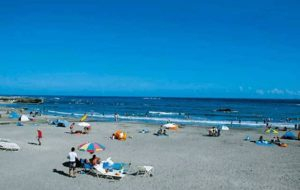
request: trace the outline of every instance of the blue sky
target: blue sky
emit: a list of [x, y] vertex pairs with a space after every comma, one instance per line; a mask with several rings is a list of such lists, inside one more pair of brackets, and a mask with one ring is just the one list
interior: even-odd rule
[[281, 98], [300, 98], [300, 21], [300, 3], [296, 1], [257, 0], [243, 1], [220, 0], [216, 1], [176, 1], [159, 1], [153, 0], [137, 1], [64, 0], [12, 1], [0, 1], [0, 94], [84, 95], [149, 96], [218, 97]]

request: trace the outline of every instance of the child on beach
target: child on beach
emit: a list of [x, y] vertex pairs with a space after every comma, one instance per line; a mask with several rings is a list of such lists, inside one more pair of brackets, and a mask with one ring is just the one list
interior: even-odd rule
[[42, 137], [42, 131], [41, 130], [37, 130], [37, 139], [39, 144], [37, 145], [41, 145], [41, 140], [40, 140]]

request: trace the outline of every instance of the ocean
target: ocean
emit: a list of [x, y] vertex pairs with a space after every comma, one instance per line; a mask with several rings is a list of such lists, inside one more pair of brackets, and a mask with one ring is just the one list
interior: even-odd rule
[[88, 114], [90, 119], [98, 121], [114, 121], [114, 113], [118, 113], [121, 121], [128, 122], [142, 122], [158, 124], [163, 124], [167, 122], [175, 122], [183, 125], [196, 126], [211, 126], [226, 125], [230, 127], [260, 127], [265, 126], [265, 122], [269, 121], [272, 126], [293, 128], [295, 124], [300, 123], [300, 100], [284, 100], [262, 99], [226, 99], [204, 98], [187, 98], [143, 97], [102, 97], [60, 96], [43, 96], [44, 103], [39, 105], [29, 104], [14, 104], [5, 106], [19, 108], [26, 108], [30, 111], [39, 111], [45, 114], [60, 116], [64, 116], [80, 118], [84, 113]]

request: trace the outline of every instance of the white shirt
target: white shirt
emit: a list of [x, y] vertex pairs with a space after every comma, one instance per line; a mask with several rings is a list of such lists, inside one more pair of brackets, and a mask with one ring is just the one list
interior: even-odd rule
[[68, 156], [70, 162], [75, 162], [77, 157], [77, 153], [75, 152], [70, 152]]

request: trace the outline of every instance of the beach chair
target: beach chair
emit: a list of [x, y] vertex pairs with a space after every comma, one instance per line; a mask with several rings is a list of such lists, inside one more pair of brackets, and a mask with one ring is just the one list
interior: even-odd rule
[[80, 162], [83, 168], [84, 169], [80, 172], [87, 174], [91, 174], [92, 172], [93, 166], [89, 163], [85, 163], [85, 160], [83, 159], [81, 159]]
[[[97, 177], [101, 177], [111, 179], [122, 179], [126, 174], [128, 170], [124, 163], [115, 163], [111, 160], [110, 156], [109, 158], [99, 164], [94, 166], [93, 170], [97, 176]], [[126, 164], [129, 166], [130, 166], [130, 164]]]
[[151, 177], [153, 176], [153, 172], [154, 168], [151, 166], [137, 166], [137, 170], [136, 175], [139, 175], [144, 177], [147, 176]]
[[122, 170], [117, 170], [111, 169], [113, 170], [106, 169], [103, 167], [103, 163], [105, 162], [101, 162], [100, 164], [94, 166], [94, 170], [96, 175], [98, 176], [96, 177], [101, 177], [111, 179], [117, 179], [119, 180], [126, 176], [125, 175]]

